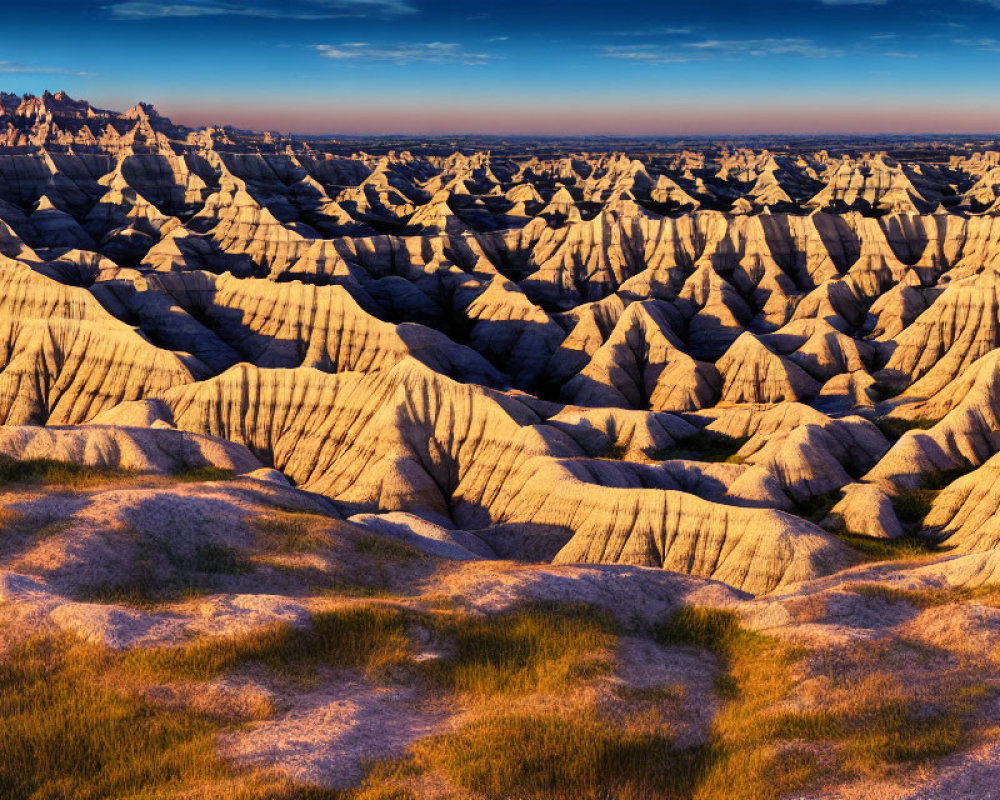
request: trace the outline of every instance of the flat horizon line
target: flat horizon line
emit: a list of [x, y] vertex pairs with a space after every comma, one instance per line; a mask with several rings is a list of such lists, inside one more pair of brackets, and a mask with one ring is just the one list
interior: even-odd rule
[[[979, 132], [973, 131], [956, 131], [952, 132], [934, 131], [904, 132], [828, 132], [806, 133], [776, 133], [772, 132], [740, 133], [652, 134], [617, 134], [595, 133], [590, 134], [568, 133], [564, 134], [538, 133], [471, 133], [467, 132], [409, 133], [372, 132], [358, 133], [329, 132], [319, 133], [283, 132], [270, 128], [254, 129], [228, 125], [223, 127], [250, 133], [276, 133], [285, 138], [417, 138], [424, 139], [475, 138], [563, 140], [572, 139], [604, 139], [624, 141], [649, 141], [668, 140], [774, 138], [778, 139], [839, 138], [902, 138], [965, 137], [1000, 138], [1000, 130]], [[206, 124], [203, 128], [220, 126]]]

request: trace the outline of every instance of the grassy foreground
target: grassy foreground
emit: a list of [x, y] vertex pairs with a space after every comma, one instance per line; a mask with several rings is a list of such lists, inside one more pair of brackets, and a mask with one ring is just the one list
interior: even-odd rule
[[[684, 607], [648, 634], [663, 647], [704, 648], [716, 656], [716, 714], [705, 742], [679, 749], [669, 722], [609, 715], [587, 690], [612, 673], [620, 629], [606, 613], [578, 605], [534, 604], [495, 617], [413, 611], [382, 603], [361, 603], [314, 615], [311, 627], [276, 626], [247, 635], [216, 638], [178, 647], [117, 654], [67, 637], [34, 637], [10, 646], [0, 664], [0, 797], [23, 800], [154, 798], [408, 800], [423, 780], [443, 781], [455, 797], [495, 800], [659, 800], [778, 800], [824, 779], [883, 773], [899, 764], [941, 757], [966, 742], [966, 716], [986, 695], [975, 685], [942, 672], [919, 698], [891, 672], [894, 659], [913, 656], [886, 645], [827, 655], [807, 651], [745, 629], [733, 612]], [[374, 765], [365, 787], [343, 792], [295, 786], [268, 773], [235, 769], [215, 756], [216, 734], [244, 723], [150, 702], [144, 689], [167, 681], [209, 681], [252, 664], [263, 668], [278, 681], [313, 679], [320, 667], [350, 669], [377, 683], [414, 682], [428, 692], [453, 697], [468, 721], [453, 731], [423, 739], [400, 761]], [[439, 657], [419, 660], [417, 640], [438, 645]], [[818, 699], [800, 691], [804, 681], [824, 687]], [[668, 694], [647, 690], [652, 708]]]

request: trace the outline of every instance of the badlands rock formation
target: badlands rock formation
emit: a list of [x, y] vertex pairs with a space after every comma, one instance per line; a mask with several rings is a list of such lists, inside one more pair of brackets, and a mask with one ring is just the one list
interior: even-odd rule
[[[800, 153], [796, 158], [742, 151], [633, 156], [575, 153], [550, 161], [530, 154], [359, 152], [215, 130], [186, 131], [145, 105], [119, 116], [59, 94], [8, 101], [0, 184], [3, 254], [0, 300], [0, 411], [6, 424], [76, 425], [127, 417], [131, 401], [154, 400], [158, 425], [238, 443], [300, 487], [321, 493], [351, 512], [416, 514], [447, 528], [474, 531], [512, 557], [637, 563], [702, 574], [757, 592], [834, 569], [850, 558], [804, 506], [849, 491], [851, 526], [868, 517], [887, 521], [855, 532], [901, 532], [886, 502], [940, 472], [985, 463], [1000, 447], [992, 406], [1000, 235], [977, 154], [926, 170], [883, 153]], [[88, 452], [68, 439], [53, 452]]]
[[[888, 576], [908, 590], [979, 590], [1000, 580], [1000, 183], [997, 150], [956, 143], [875, 151], [836, 141], [812, 148], [737, 149], [707, 142], [699, 151], [638, 144], [624, 154], [586, 146], [414, 143], [413, 149], [182, 128], [143, 104], [122, 115], [48, 92], [41, 97], [3, 95], [0, 119], [0, 467], [5, 541], [0, 547], [0, 594], [13, 618], [117, 648], [172, 644], [229, 625], [306, 624], [310, 597], [332, 592], [450, 592], [478, 614], [527, 600], [579, 600], [648, 628], [685, 598], [737, 608], [760, 629], [780, 628], [811, 602], [838, 636], [863, 638], [876, 628], [906, 635], [895, 607], [870, 624], [836, 616], [862, 602], [851, 586]], [[148, 613], [105, 603], [158, 587], [181, 605]], [[230, 746], [239, 763], [265, 763], [270, 734], [267, 728]], [[860, 565], [909, 547], [927, 556], [922, 567]], [[297, 777], [340, 785], [307, 757]], [[178, 600], [185, 589], [213, 596], [197, 614]], [[310, 710], [274, 728], [289, 735], [309, 728]], [[816, 630], [789, 622], [803, 638]]]

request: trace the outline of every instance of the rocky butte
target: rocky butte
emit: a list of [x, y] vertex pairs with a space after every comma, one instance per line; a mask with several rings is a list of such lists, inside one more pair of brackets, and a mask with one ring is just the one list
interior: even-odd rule
[[732, 142], [595, 142], [296, 138], [176, 125], [145, 103], [118, 114], [62, 94], [0, 97], [0, 797], [11, 798], [623, 798], [977, 798], [1000, 781], [996, 744], [1000, 646], [1000, 149], [996, 141], [801, 139], [748, 148]]

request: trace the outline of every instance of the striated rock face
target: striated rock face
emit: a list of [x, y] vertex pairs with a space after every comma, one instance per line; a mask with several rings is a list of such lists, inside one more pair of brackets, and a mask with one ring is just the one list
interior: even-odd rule
[[925, 397], [935, 393], [964, 372], [974, 361], [1000, 346], [1000, 273], [988, 269], [981, 274], [957, 280], [949, 285], [916, 320], [891, 340], [895, 346], [884, 370], [890, 380], [905, 379], [909, 385], [905, 394]]
[[710, 405], [718, 394], [720, 379], [712, 365], [697, 361], [685, 353], [682, 344], [672, 329], [665, 312], [655, 300], [631, 304], [622, 314], [605, 342], [581, 371], [564, 385], [563, 395], [580, 405], [646, 408], [656, 411], [688, 411]]
[[411, 355], [439, 372], [475, 383], [494, 385], [504, 382], [502, 376], [476, 351], [457, 344], [438, 331], [413, 323], [392, 325], [367, 314], [343, 286], [316, 286], [293, 282], [276, 284], [267, 280], [240, 279], [197, 272], [182, 272], [135, 279], [128, 284], [109, 283], [106, 290], [161, 341], [171, 341], [223, 369], [241, 360], [265, 367], [288, 367], [307, 366], [329, 372], [356, 371], [367, 372], [387, 368]]
[[[717, 549], [681, 570], [725, 580], [749, 591], [764, 591], [804, 577], [811, 564], [817, 572], [846, 557], [845, 551], [818, 529], [781, 514], [722, 505], [664, 488], [680, 486], [666, 471], [638, 472], [627, 463], [603, 462], [601, 468], [565, 457], [584, 455], [571, 433], [581, 421], [544, 424], [534, 412], [510, 397], [447, 380], [410, 359], [381, 373], [328, 376], [311, 369], [275, 370], [235, 367], [216, 379], [164, 393], [161, 397], [177, 427], [240, 442], [303, 488], [324, 494], [355, 510], [410, 510], [467, 530], [478, 530], [500, 553], [601, 562], [600, 551], [616, 562], [681, 569], [685, 558], [663, 548], [682, 530], [689, 539], [686, 547]], [[626, 523], [637, 531], [658, 528], [659, 551], [642, 544], [643, 556], [622, 545], [615, 555], [597, 541], [617, 526], [622, 537]], [[755, 552], [763, 543], [735, 544], [749, 537], [773, 537], [781, 544], [752, 571], [743, 573], [723, 556], [732, 549]], [[710, 539], [703, 539], [706, 515], [715, 515]], [[633, 487], [621, 496], [610, 487]], [[621, 511], [626, 496], [632, 511]], [[692, 433], [678, 424], [678, 435]]]
[[874, 485], [863, 483], [853, 483], [843, 487], [843, 498], [831, 509], [831, 514], [842, 523], [847, 530], [853, 533], [879, 538], [898, 539], [904, 532], [895, 512], [890, 496]]
[[[60, 94], [2, 98], [0, 142], [0, 454], [161, 473], [213, 465], [242, 474], [265, 468], [389, 534], [455, 555], [624, 564], [696, 574], [754, 593], [769, 592], [846, 567], [849, 552], [814, 521], [874, 537], [937, 533], [964, 550], [993, 548], [990, 499], [980, 496], [999, 448], [1000, 203], [996, 153], [922, 162], [911, 151], [859, 152], [844, 148], [791, 155], [726, 146], [620, 154], [527, 143], [448, 155], [428, 143], [400, 152], [377, 142], [302, 141], [219, 128], [186, 130], [142, 104], [121, 115]], [[939, 493], [926, 520], [895, 513], [914, 491]]]
[[794, 402], [814, 396], [819, 388], [816, 382], [792, 361], [776, 354], [751, 333], [747, 332], [740, 336], [719, 360], [716, 366], [722, 378], [722, 400], [728, 403], [772, 403], [784, 401]]
[[68, 424], [82, 423], [122, 401], [135, 399], [206, 376], [209, 371], [194, 358], [155, 347], [140, 333], [109, 314], [87, 290], [64, 286], [18, 263], [8, 262], [0, 273], [0, 418], [6, 424], [43, 423]]
[[869, 474], [871, 480], [911, 488], [917, 486], [924, 474], [957, 469], [969, 464], [979, 466], [1000, 450], [1000, 421], [997, 398], [1000, 394], [999, 351], [994, 351], [980, 359], [961, 375], [926, 401], [901, 406], [892, 412], [895, 417], [932, 423], [927, 430], [913, 430], [906, 432]]
[[548, 419], [548, 423], [566, 432], [583, 447], [588, 455], [597, 456], [616, 452], [629, 461], [655, 460], [656, 455], [660, 454], [697, 434], [697, 428], [676, 415], [664, 413], [625, 410], [617, 408], [588, 408], [577, 406], [567, 406]]
[[535, 455], [582, 455], [582, 451], [568, 436], [548, 426], [539, 426], [540, 418], [526, 406], [505, 395], [478, 387], [455, 383], [409, 359], [388, 370], [366, 374], [350, 373], [332, 376], [310, 369], [264, 370], [241, 364], [217, 378], [161, 394], [178, 427], [239, 442], [287, 475], [299, 486], [334, 497], [361, 510], [416, 510], [445, 517], [450, 514], [463, 527], [478, 527], [477, 522], [488, 523], [488, 502], [520, 461]]
[[923, 523], [945, 535], [948, 546], [959, 552], [971, 552], [996, 549], [1000, 542], [1000, 457], [994, 456], [976, 470], [956, 480], [938, 495]]
[[556, 563], [591, 562], [652, 566], [711, 577], [754, 593], [767, 592], [780, 586], [839, 569], [849, 563], [848, 550], [814, 526], [779, 512], [735, 507], [712, 503], [683, 492], [633, 487], [607, 488], [597, 492], [584, 467], [582, 478], [574, 476], [582, 471], [571, 463], [540, 463], [523, 488], [505, 487], [498, 535], [509, 537], [513, 530], [522, 538], [562, 532], [573, 533], [555, 556]]

